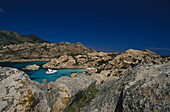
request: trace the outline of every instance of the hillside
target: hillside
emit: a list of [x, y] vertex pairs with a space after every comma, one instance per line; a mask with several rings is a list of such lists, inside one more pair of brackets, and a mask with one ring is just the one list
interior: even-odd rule
[[11, 31], [0, 30], [0, 61], [15, 61], [19, 62], [26, 61], [45, 61], [53, 58], [57, 58], [62, 55], [68, 55], [85, 54], [94, 52], [98, 52], [95, 50], [84, 47], [80, 42], [73, 44], [66, 42], [55, 43], [53, 44], [47, 41], [41, 39], [37, 36], [34, 34], [25, 35], [21, 36], [19, 33]]
[[58, 58], [59, 56], [67, 54], [68, 55], [85, 54], [94, 52], [98, 52], [97, 51], [85, 47], [80, 43], [79, 42], [74, 44], [62, 42], [60, 43], [53, 43], [55, 44], [47, 43], [28, 43], [16, 44], [4, 46], [0, 48], [0, 61], [35, 61], [43, 61], [55, 58]]
[[7, 45], [14, 44], [18, 44], [26, 42], [33, 43], [42, 43], [46, 42], [48, 43], [50, 42], [41, 39], [37, 36], [35, 34], [25, 35], [21, 36], [19, 33], [12, 31], [0, 30], [0, 45]]

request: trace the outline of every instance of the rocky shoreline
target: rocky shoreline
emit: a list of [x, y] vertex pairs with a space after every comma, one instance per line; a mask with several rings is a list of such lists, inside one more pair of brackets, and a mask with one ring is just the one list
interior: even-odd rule
[[94, 68], [90, 70], [89, 69], [89, 73], [100, 73], [101, 75], [105, 75], [106, 77], [119, 76], [124, 75], [127, 71], [140, 64], [142, 65], [145, 64], [161, 64], [166, 63], [170, 61], [170, 57], [162, 57], [159, 55], [151, 51], [147, 50], [142, 50], [142, 51], [130, 49], [122, 53], [105, 53], [103, 52], [89, 53], [85, 55], [77, 55], [73, 56], [65, 55], [58, 57], [60, 58], [53, 59], [49, 62], [45, 64], [42, 66], [43, 68], [62, 69], [77, 69], [81, 68], [85, 69], [90, 68]]
[[[96, 50], [87, 48], [78, 42], [73, 44], [67, 42], [55, 43], [56, 44], [50, 43], [41, 39], [35, 35], [28, 35], [22, 36], [15, 32], [4, 31], [0, 31], [0, 37], [4, 41], [0, 42], [3, 43], [0, 47], [0, 62], [19, 62], [42, 61], [50, 61], [42, 66], [43, 68], [62, 69], [77, 69], [81, 68], [89, 70], [88, 71], [80, 74], [74, 73], [69, 77], [65, 76], [61, 77], [55, 81], [47, 83], [47, 80], [43, 80], [43, 84], [31, 80], [28, 75], [18, 69], [6, 67], [0, 67], [0, 111], [3, 112], [114, 112], [170, 112], [170, 87], [170, 57], [161, 56], [149, 50], [142, 50], [142, 51], [130, 49], [122, 53], [113, 53], [97, 52]], [[22, 69], [27, 70], [38, 70], [40, 67], [36, 65], [29, 65]], [[5, 38], [12, 38], [15, 42]]]
[[[47, 83], [45, 79], [43, 84], [33, 81], [23, 72], [13, 68], [4, 67], [0, 67], [0, 87], [1, 91], [0, 100], [1, 104], [0, 107], [0, 111], [23, 111], [59, 112], [64, 112], [76, 110], [76, 111], [80, 110], [83, 112], [91, 112], [89, 111], [99, 112], [126, 111], [145, 111], [149, 112], [154, 111], [163, 111], [165, 112], [170, 110], [169, 100], [169, 92], [170, 78], [169, 80], [170, 72], [170, 63], [151, 65], [139, 65], [130, 70], [125, 74], [120, 77], [113, 77], [111, 81], [106, 80], [109, 78], [99, 74], [89, 74], [91, 75], [84, 74], [80, 74], [73, 78], [67, 77], [65, 76], [58, 79], [54, 82]], [[75, 102], [80, 98], [94, 94], [94, 99], [88, 103], [84, 102], [85, 103], [84, 107], [74, 107]], [[81, 93], [88, 90], [93, 84], [93, 91], [90, 89], [90, 91], [86, 93]], [[95, 89], [97, 91], [93, 93]]]

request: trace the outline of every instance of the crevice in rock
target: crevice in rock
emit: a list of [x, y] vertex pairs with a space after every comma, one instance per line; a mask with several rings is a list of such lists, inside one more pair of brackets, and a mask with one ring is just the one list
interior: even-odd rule
[[76, 101], [77, 103], [80, 99], [83, 91], [79, 91], [74, 97], [75, 98], [71, 98], [74, 99], [72, 101], [67, 107], [64, 112], [69, 112], [69, 110]]
[[118, 100], [117, 103], [116, 107], [115, 112], [123, 112], [123, 89], [122, 89]]
[[33, 98], [33, 103], [30, 107], [30, 111], [33, 110], [31, 111], [36, 111], [34, 109], [39, 102], [40, 104], [40, 99]]

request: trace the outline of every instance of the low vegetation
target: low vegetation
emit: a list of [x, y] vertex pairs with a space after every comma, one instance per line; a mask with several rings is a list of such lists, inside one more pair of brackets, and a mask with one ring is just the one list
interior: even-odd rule
[[98, 91], [95, 87], [96, 86], [90, 86], [90, 87], [81, 93], [80, 97], [73, 102], [66, 111], [67, 112], [81, 112], [81, 108], [82, 108], [90, 103], [90, 102], [96, 95]]

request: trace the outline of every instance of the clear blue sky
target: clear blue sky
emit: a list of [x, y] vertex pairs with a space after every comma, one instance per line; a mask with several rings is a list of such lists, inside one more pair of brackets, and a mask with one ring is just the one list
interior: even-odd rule
[[170, 55], [170, 0], [0, 0], [0, 29], [12, 31], [15, 31], [23, 35], [26, 34], [31, 34], [33, 33], [37, 35], [41, 38], [49, 41], [53, 43], [63, 42], [72, 42], [70, 43], [80, 42], [87, 47], [93, 48], [102, 51], [122, 52], [123, 51], [130, 48], [139, 49], [150, 49], [162, 55]]

